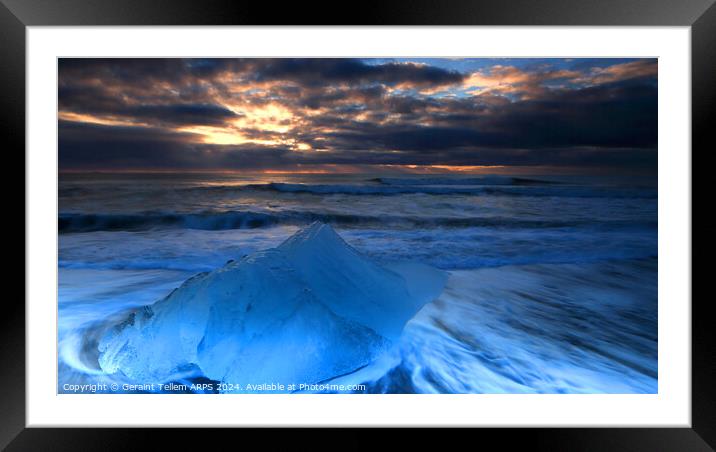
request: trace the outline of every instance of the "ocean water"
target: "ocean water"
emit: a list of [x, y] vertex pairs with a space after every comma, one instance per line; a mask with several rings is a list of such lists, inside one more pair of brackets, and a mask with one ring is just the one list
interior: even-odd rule
[[[120, 382], [122, 378], [103, 374], [97, 362], [97, 327], [126, 316], [126, 310], [156, 302], [197, 272], [209, 271], [252, 252], [276, 246], [300, 228], [316, 220], [328, 223], [353, 247], [379, 262], [418, 261], [450, 272], [446, 290], [407, 324], [399, 342], [377, 362], [337, 380], [365, 385], [364, 392], [522, 393], [526, 392], [571, 393], [652, 393], [657, 391], [657, 194], [654, 180], [610, 177], [542, 176], [367, 175], [75, 174], [62, 174], [59, 183], [58, 392], [65, 392], [68, 384]], [[201, 381], [201, 374], [176, 375], [176, 381]]]

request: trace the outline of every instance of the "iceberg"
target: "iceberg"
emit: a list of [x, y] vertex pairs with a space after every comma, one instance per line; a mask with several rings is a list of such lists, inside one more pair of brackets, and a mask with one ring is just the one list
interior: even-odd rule
[[405, 324], [426, 304], [435, 299], [442, 291], [447, 278], [445, 272], [417, 263], [380, 264], [363, 255], [349, 245], [328, 225], [317, 222], [299, 231], [275, 248], [254, 253], [208, 273], [201, 273], [189, 279], [162, 300], [131, 312], [124, 321], [109, 328], [99, 342], [99, 363], [104, 372], [122, 374], [131, 380], [144, 383], [169, 381], [174, 375], [194, 369], [209, 379], [241, 387], [251, 384], [278, 383], [286, 385], [319, 382], [350, 373], [370, 363], [387, 350], [399, 337]]

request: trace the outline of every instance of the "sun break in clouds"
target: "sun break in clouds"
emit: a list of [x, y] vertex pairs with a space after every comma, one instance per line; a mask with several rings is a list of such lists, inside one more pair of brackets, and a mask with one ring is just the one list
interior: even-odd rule
[[485, 167], [608, 168], [633, 171], [654, 171], [657, 159], [657, 60], [651, 59], [151, 59], [59, 59], [59, 158], [61, 170], [254, 171], [348, 171], [390, 169], [478, 170]]

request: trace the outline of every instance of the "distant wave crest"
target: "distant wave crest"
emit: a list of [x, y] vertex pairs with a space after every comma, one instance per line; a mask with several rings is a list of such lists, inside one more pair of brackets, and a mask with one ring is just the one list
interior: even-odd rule
[[454, 177], [431, 177], [409, 178], [387, 178], [383, 177], [370, 179], [370, 181], [388, 185], [459, 185], [467, 186], [474, 185], [550, 185], [555, 183], [536, 179], [494, 175], [487, 175], [478, 177], [462, 177], [458, 178]]
[[311, 184], [270, 182], [270, 183], [223, 186], [193, 187], [187, 190], [232, 191], [244, 191], [248, 190], [303, 194], [326, 195], [357, 195], [390, 196], [410, 194], [449, 195], [474, 195], [542, 197], [589, 198], [610, 198], [655, 199], [657, 195], [656, 190], [650, 189], [610, 187], [593, 187], [557, 185], [551, 186], [532, 186], [510, 185], [499, 186], [429, 185], [395, 185], [383, 184], [379, 185], [323, 184]]
[[[341, 226], [362, 226], [429, 227], [459, 228], [468, 227], [525, 228], [553, 228], [586, 226], [599, 227], [589, 222], [534, 220], [521, 220], [513, 218], [493, 217], [437, 217], [356, 215], [305, 211], [286, 211], [274, 213], [239, 211], [183, 214], [177, 213], [109, 214], [60, 214], [58, 221], [58, 229], [60, 233], [67, 233], [122, 230], [141, 230], [165, 228], [176, 228], [206, 230], [252, 229], [280, 225], [303, 225], [314, 221], [318, 221]], [[643, 228], [655, 227], [655, 224], [640, 224], [615, 222], [603, 223], [601, 227], [618, 228], [634, 227]]]

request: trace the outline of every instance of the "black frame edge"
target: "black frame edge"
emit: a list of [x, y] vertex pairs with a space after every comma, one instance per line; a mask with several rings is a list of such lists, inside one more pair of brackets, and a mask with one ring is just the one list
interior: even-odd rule
[[[223, 444], [264, 444], [267, 450], [374, 450], [377, 440], [372, 434], [394, 433], [383, 429], [330, 429], [318, 431], [314, 429], [212, 429], [210, 433], [205, 429], [129, 429], [125, 428], [79, 429], [25, 429], [12, 443], [7, 452], [50, 450], [54, 451], [141, 450], [157, 449], [155, 445], [164, 445], [159, 450], [170, 449], [166, 445], [178, 446], [178, 450], [211, 450]], [[543, 429], [531, 428], [509, 429], [491, 428], [487, 429], [397, 429], [395, 437], [406, 445], [400, 449], [406, 449], [413, 445], [425, 445], [427, 441], [442, 436], [447, 438], [443, 444], [474, 444], [474, 448], [479, 449], [478, 445], [490, 445], [505, 444], [507, 450], [582, 451], [594, 452], [607, 450], [629, 452], [682, 451], [708, 452], [712, 450], [692, 429], [658, 429], [654, 428], [638, 429], [605, 429], [585, 428], [565, 429], [551, 428]]]
[[200, 3], [189, 0], [119, 0], [115, 1], [61, 0], [2, 0], [25, 25], [297, 25], [363, 25], [367, 24], [386, 25], [571, 25], [630, 25], [635, 26], [662, 25], [691, 25], [712, 4], [713, 0], [603, 0], [505, 0], [498, 2], [483, 0], [452, 0], [443, 3], [432, 0], [413, 0], [406, 2], [395, 0], [364, 0], [358, 5], [352, 4], [338, 5], [334, 2], [323, 1], [284, 3], [280, 8], [269, 2], [235, 2], [223, 0], [204, 0]]
[[[0, 111], [0, 128], [4, 142], [3, 148], [14, 154], [13, 160], [8, 161], [8, 167], [15, 167], [10, 171], [25, 174], [25, 25], [4, 5], [0, 3], [0, 79], [2, 107]], [[0, 417], [0, 447], [5, 446], [11, 439], [25, 428], [25, 319], [24, 286], [23, 282], [23, 302], [19, 303], [19, 295], [4, 297], [2, 323], [0, 330]], [[23, 212], [22, 221], [23, 237], [25, 233], [25, 197], [21, 199], [9, 199], [12, 211]], [[15, 193], [18, 189], [19, 178], [2, 178], [2, 187], [5, 193]], [[22, 261], [23, 281], [25, 269], [25, 257]], [[20, 226], [16, 224], [13, 229]], [[19, 219], [19, 215], [13, 217]]]
[[[695, 149], [700, 149], [701, 168], [710, 166], [704, 160], [714, 145], [710, 125], [714, 123], [716, 100], [716, 9], [713, 0], [691, 0], [680, 2], [665, 0], [608, 0], [590, 1], [550, 0], [537, 3], [529, 0], [508, 0], [497, 6], [494, 2], [460, 0], [447, 5], [425, 0], [402, 4], [397, 0], [385, 1], [377, 5], [368, 4], [355, 14], [342, 14], [332, 6], [334, 17], [326, 21], [333, 24], [432, 25], [692, 25], [692, 162]], [[121, 1], [53, 0], [0, 0], [0, 90], [3, 107], [0, 111], [0, 127], [9, 149], [25, 150], [25, 28], [34, 25], [241, 25], [315, 23], [315, 19], [306, 19], [313, 10], [293, 5], [278, 14], [270, 4], [261, 6], [210, 0], [200, 5], [190, 0]], [[542, 449], [599, 450], [614, 448], [620, 450], [716, 450], [716, 357], [707, 299], [700, 303], [692, 302], [692, 429], [518, 429], [519, 435], [506, 434], [499, 429], [482, 429], [476, 434], [505, 442], [505, 437]], [[10, 444], [7, 450], [71, 450], [122, 449], [150, 438], [179, 441], [186, 446], [207, 444], [196, 441], [210, 435], [190, 429], [25, 429], [25, 306], [7, 297], [0, 323], [0, 422], [0, 448]], [[346, 429], [339, 433], [344, 444], [370, 446], [372, 441], [355, 429]], [[310, 432], [293, 430], [285, 436], [308, 445], [316, 440]], [[272, 436], [270, 432], [241, 431], [256, 440]], [[230, 431], [225, 429], [211, 434], [214, 440], [225, 439]], [[411, 431], [404, 433], [420, 440], [423, 435]], [[8, 194], [17, 189], [4, 180]], [[700, 247], [698, 254], [705, 255], [711, 248]]]
[[[694, 190], [693, 180], [694, 174], [693, 156], [698, 152], [700, 170], [712, 165], [714, 148], [713, 125], [716, 121], [716, 4], [714, 4], [692, 24], [692, 194], [692, 243], [694, 232], [694, 200], [697, 195], [703, 197], [701, 193]], [[692, 296], [692, 427], [712, 448], [716, 449], [716, 376], [716, 348], [709, 306], [710, 300], [702, 298], [698, 304]], [[705, 258], [714, 247], [705, 244], [695, 249], [692, 244], [692, 293], [693, 293], [693, 263], [695, 254]], [[706, 231], [698, 230], [698, 236], [703, 237]]]

